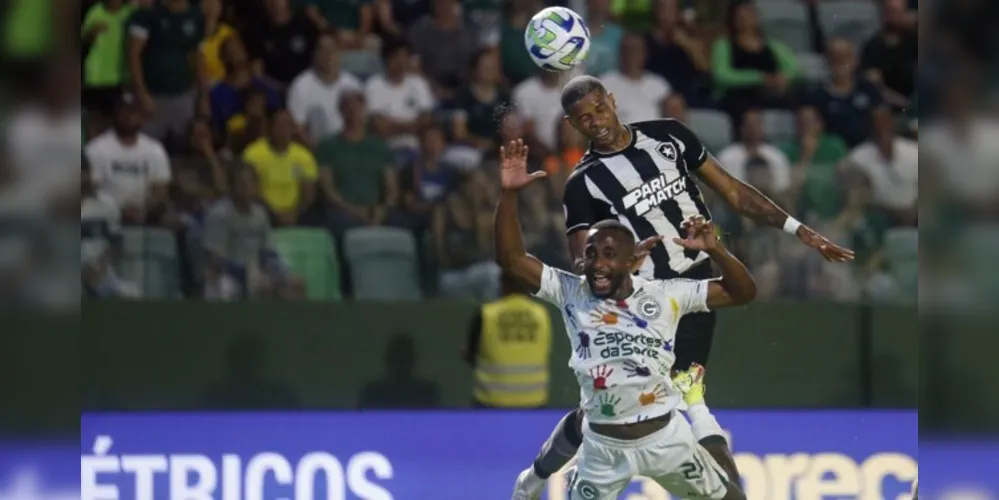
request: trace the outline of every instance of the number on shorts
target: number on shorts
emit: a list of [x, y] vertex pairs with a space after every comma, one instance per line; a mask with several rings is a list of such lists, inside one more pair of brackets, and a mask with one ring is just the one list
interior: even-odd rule
[[695, 456], [693, 461], [689, 461], [681, 464], [680, 469], [685, 479], [690, 480], [697, 480], [702, 478], [703, 476], [704, 467], [699, 457]]

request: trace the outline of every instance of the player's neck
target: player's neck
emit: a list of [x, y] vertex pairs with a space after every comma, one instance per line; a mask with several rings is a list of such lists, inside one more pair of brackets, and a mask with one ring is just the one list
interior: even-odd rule
[[634, 288], [633, 281], [630, 275], [625, 278], [625, 279], [620, 286], [612, 296], [608, 297], [611, 300], [620, 301], [628, 299], [634, 292]]
[[619, 131], [614, 141], [609, 145], [605, 147], [594, 145], [593, 148], [597, 153], [604, 154], [609, 154], [618, 152], [628, 147], [632, 141], [632, 129], [621, 123]]

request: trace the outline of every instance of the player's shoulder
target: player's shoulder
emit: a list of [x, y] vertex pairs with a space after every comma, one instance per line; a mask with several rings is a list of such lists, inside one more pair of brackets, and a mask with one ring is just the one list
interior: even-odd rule
[[655, 139], [665, 140], [671, 138], [676, 139], [676, 134], [686, 134], [690, 133], [689, 128], [682, 122], [678, 120], [670, 118], [663, 118], [663, 119], [635, 122], [628, 125], [633, 129]]
[[660, 294], [668, 298], [677, 297], [698, 286], [704, 281], [690, 278], [674, 277], [676, 278], [658, 279], [647, 280], [642, 286], [641, 289]]
[[588, 150], [576, 164], [572, 171], [566, 179], [566, 185], [577, 184], [585, 181], [585, 174], [589, 169], [602, 164], [601, 158], [591, 150]]

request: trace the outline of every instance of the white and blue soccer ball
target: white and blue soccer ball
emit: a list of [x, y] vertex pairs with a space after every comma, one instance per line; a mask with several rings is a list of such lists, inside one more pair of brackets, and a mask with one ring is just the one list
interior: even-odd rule
[[525, 42], [527, 50], [534, 62], [543, 69], [550, 71], [564, 71], [574, 68], [585, 59], [590, 48], [590, 32], [582, 17], [572, 10], [564, 7], [550, 7], [542, 10], [532, 17], [525, 31]]

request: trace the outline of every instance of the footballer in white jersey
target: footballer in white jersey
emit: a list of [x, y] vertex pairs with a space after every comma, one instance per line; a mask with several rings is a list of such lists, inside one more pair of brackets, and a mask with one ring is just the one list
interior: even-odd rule
[[582, 427], [583, 438], [570, 488], [570, 500], [614, 500], [636, 475], [651, 478], [676, 497], [691, 499], [746, 500], [737, 482], [697, 440], [689, 422], [675, 411], [682, 398], [670, 381], [676, 324], [684, 314], [743, 304], [755, 298], [756, 284], [744, 265], [731, 255], [717, 238], [710, 223], [696, 216], [685, 225], [686, 238], [674, 241], [687, 249], [705, 252], [720, 268], [724, 277], [716, 280], [646, 280], [630, 274], [639, 257], [633, 233], [617, 220], [603, 220], [590, 227], [584, 248], [583, 276], [553, 269], [525, 252], [519, 221], [517, 191], [537, 178], [544, 177], [544, 172], [526, 173], [527, 149], [519, 139], [501, 149], [501, 193], [494, 220], [496, 258], [505, 274], [561, 309], [573, 349], [569, 364], [578, 378], [586, 417]]

